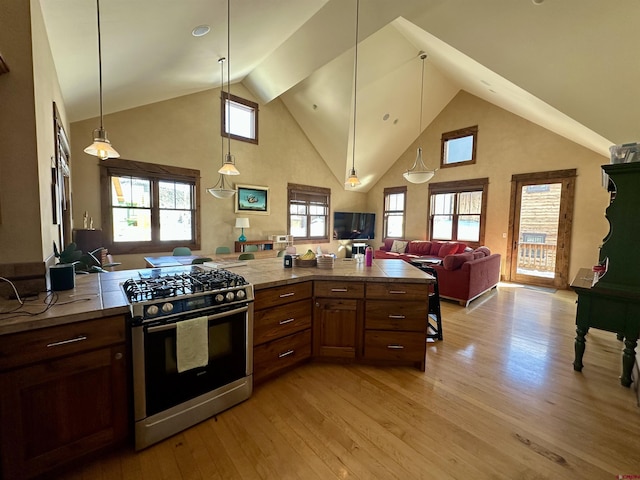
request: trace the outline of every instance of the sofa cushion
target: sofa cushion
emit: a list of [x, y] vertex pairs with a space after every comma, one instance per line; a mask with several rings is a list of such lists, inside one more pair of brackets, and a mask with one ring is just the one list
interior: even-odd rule
[[474, 254], [476, 252], [482, 253], [485, 256], [490, 256], [491, 254], [490, 250], [488, 247], [484, 246], [480, 246], [474, 250]]
[[451, 254], [444, 257], [443, 262], [443, 268], [446, 270], [455, 270], [460, 268], [466, 262], [474, 259], [473, 253], [461, 253], [459, 254]]
[[438, 256], [440, 249], [444, 243], [445, 242], [433, 241], [432, 240], [429, 255], [434, 256]]
[[407, 247], [407, 253], [414, 254], [420, 256], [425, 256], [430, 255], [431, 245], [431, 241], [410, 241]]
[[458, 244], [458, 248], [456, 253], [463, 253], [467, 251], [468, 246], [464, 243], [459, 242]]
[[480, 251], [481, 252], [471, 251], [473, 252], [468, 252], [471, 253], [473, 256], [474, 260], [476, 259], [483, 258], [486, 256], [484, 252]]
[[443, 244], [442, 244], [437, 255], [439, 257], [443, 258], [447, 256], [448, 255], [456, 254], [458, 251], [458, 244], [454, 242], [447, 242]]
[[404, 253], [407, 246], [408, 242], [404, 241], [394, 240], [391, 247], [390, 252], [400, 253]]

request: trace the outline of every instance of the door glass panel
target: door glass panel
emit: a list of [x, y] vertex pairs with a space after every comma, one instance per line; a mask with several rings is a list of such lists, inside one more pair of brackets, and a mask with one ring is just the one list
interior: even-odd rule
[[559, 217], [562, 188], [562, 183], [525, 185], [521, 193], [520, 216], [518, 238], [517, 265], [517, 273], [521, 274], [553, 279], [555, 276]]

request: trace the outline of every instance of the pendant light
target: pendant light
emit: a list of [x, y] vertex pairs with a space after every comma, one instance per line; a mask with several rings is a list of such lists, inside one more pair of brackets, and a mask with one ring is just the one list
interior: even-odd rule
[[99, 0], [96, 0], [97, 10], [97, 22], [98, 44], [99, 74], [99, 88], [100, 124], [100, 128], [93, 131], [94, 140], [92, 144], [84, 149], [84, 152], [90, 155], [96, 156], [103, 160], [110, 158], [116, 158], [120, 157], [119, 153], [112, 147], [103, 126], [103, 103], [102, 80], [101, 36], [100, 21], [100, 9]]
[[[422, 158], [422, 148], [418, 146], [416, 159], [410, 169], [403, 173], [403, 177], [409, 182], [417, 184], [424, 183], [430, 180], [435, 175], [435, 170], [429, 170], [425, 165]], [[427, 56], [424, 52], [420, 52], [420, 57], [422, 61], [421, 93], [420, 100], [420, 124], [419, 137], [422, 132], [423, 93], [424, 91], [424, 63]]]
[[231, 153], [230, 147], [231, 143], [231, 130], [230, 126], [231, 116], [228, 103], [230, 102], [230, 0], [227, 0], [227, 79], [227, 96], [225, 102], [223, 102], [223, 115], [225, 115], [227, 132], [228, 146], [228, 151], [224, 158], [223, 166], [217, 171], [223, 175], [238, 175], [240, 174], [235, 165], [235, 158]]
[[356, 118], [357, 96], [357, 81], [358, 59], [358, 37], [359, 15], [359, 0], [356, 0], [356, 17], [355, 40], [354, 69], [354, 88], [353, 127], [352, 158], [352, 167], [350, 171], [349, 176], [345, 184], [353, 188], [361, 183], [357, 176], [355, 168], [355, 156], [356, 134]]
[[[225, 186], [225, 174], [220, 173], [219, 179], [217, 183], [213, 187], [206, 189], [210, 194], [217, 198], [223, 199], [232, 197], [236, 192], [236, 190]], [[218, 62], [221, 66], [221, 92], [223, 91], [224, 81], [224, 63], [226, 59], [223, 57], [218, 60]], [[224, 166], [224, 161], [225, 157], [224, 152], [224, 138], [221, 142], [221, 157], [223, 160], [223, 168]], [[223, 105], [222, 101], [220, 104]]]

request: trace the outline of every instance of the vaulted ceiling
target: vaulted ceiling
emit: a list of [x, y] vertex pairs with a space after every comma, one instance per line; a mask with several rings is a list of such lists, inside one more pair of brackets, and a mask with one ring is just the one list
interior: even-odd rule
[[[421, 110], [423, 130], [460, 90], [465, 90], [605, 156], [611, 144], [637, 141], [640, 122], [640, 99], [635, 95], [640, 78], [640, 65], [634, 55], [638, 44], [635, 21], [640, 11], [638, 0], [480, 0], [360, 0], [355, 164], [362, 182], [360, 191], [367, 191], [418, 136]], [[227, 0], [100, 0], [101, 13], [104, 111], [110, 113], [220, 86], [219, 57], [227, 56], [227, 34], [229, 38], [231, 83], [241, 82], [264, 104], [280, 97], [339, 181], [344, 181], [352, 161], [356, 0], [230, 0], [230, 28], [227, 32]], [[69, 120], [73, 121], [98, 116], [98, 92], [96, 4], [89, 0], [40, 0]], [[420, 51], [425, 51], [424, 104], [420, 105], [421, 71]], [[194, 26], [209, 24], [212, 32], [202, 37], [191, 36]]]

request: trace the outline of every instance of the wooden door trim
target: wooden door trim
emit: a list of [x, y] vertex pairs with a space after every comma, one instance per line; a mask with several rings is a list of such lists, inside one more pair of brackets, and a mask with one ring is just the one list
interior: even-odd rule
[[[563, 183], [559, 216], [558, 233], [558, 240], [563, 239], [561, 259], [566, 267], [560, 271], [556, 267], [556, 274], [552, 286], [559, 288], [567, 288], [569, 281], [568, 277], [569, 261], [569, 248], [571, 244], [571, 235], [575, 194], [575, 178], [577, 174], [577, 169], [560, 170], [541, 172], [534, 172], [512, 175], [511, 185], [507, 245], [505, 264], [505, 273], [502, 280], [509, 281], [516, 281], [512, 272], [513, 258], [516, 249], [514, 249], [516, 216], [518, 200], [518, 183]], [[557, 267], [561, 248], [559, 243], [556, 261]]]

